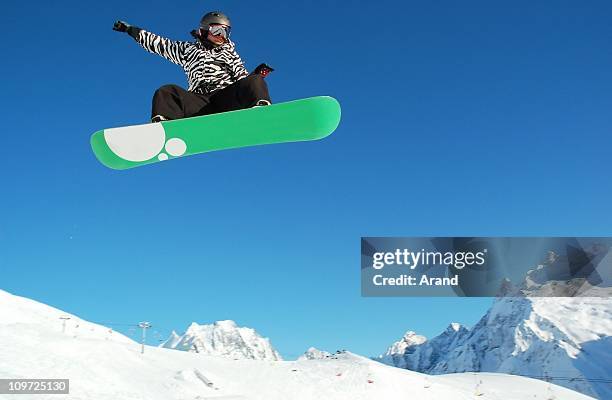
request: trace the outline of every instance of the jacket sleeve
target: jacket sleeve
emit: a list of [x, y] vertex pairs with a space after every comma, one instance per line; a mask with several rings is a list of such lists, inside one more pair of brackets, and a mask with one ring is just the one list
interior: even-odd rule
[[234, 50], [233, 55], [231, 62], [231, 68], [232, 74], [235, 80], [239, 80], [247, 76], [248, 76], [248, 72], [245, 67], [239, 55], [238, 55]]
[[129, 33], [146, 51], [157, 54], [174, 63], [182, 66], [184, 63], [184, 58], [187, 42], [174, 41], [144, 30], [138, 28]]

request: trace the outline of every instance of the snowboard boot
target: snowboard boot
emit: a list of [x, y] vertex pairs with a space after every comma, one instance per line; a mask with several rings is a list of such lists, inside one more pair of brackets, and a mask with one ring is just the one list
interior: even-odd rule
[[253, 107], [253, 108], [258, 107], [267, 106], [271, 105], [271, 102], [267, 100], [263, 99], [261, 99], [256, 102], [256, 103]]
[[164, 121], [168, 121], [169, 119], [161, 115], [155, 115], [151, 120], [152, 123], [156, 123]]

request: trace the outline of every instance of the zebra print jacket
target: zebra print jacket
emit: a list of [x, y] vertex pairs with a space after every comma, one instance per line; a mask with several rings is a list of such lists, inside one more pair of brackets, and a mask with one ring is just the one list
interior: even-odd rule
[[224, 88], [249, 75], [240, 57], [235, 50], [235, 44], [230, 40], [226, 43], [217, 47], [207, 47], [198, 40], [194, 42], [174, 41], [144, 30], [137, 28], [127, 31], [146, 51], [157, 54], [182, 67], [187, 75], [189, 91], [201, 94], [210, 94], [215, 91]]

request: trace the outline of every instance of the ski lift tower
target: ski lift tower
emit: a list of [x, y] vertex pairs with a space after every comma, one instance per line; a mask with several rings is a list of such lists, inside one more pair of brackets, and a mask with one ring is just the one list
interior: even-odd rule
[[66, 329], [66, 324], [67, 320], [70, 320], [71, 318], [67, 316], [62, 316], [58, 318], [61, 320], [62, 320], [62, 333], [65, 333]]
[[152, 324], [148, 322], [144, 321], [146, 322], [140, 322], [138, 326], [141, 328], [142, 328], [142, 341], [141, 354], [144, 354], [144, 349], [146, 338], [146, 329], [152, 327]]

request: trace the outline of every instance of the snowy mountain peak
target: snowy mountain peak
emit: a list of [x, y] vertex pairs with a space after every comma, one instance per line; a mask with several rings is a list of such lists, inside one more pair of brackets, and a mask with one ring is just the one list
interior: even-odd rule
[[167, 347], [173, 348], [179, 343], [180, 339], [180, 335], [177, 334], [176, 331], [173, 330], [170, 335], [170, 336], [164, 343], [166, 346]]
[[416, 332], [412, 331], [407, 331], [404, 335], [401, 340], [401, 342], [405, 343], [406, 347], [408, 347], [424, 343], [427, 339], [425, 336], [418, 335]]
[[417, 334], [413, 331], [407, 331], [402, 338], [398, 341], [392, 344], [387, 350], [385, 354], [386, 355], [402, 354], [408, 351], [408, 349], [421, 344], [427, 341], [426, 337]]
[[[549, 376], [569, 378], [558, 383], [591, 396], [602, 398], [612, 398], [612, 388], [601, 381], [612, 378], [609, 367], [612, 350], [612, 298], [502, 298], [497, 300], [471, 331], [460, 325], [452, 324], [441, 334], [426, 342], [404, 348], [396, 346], [393, 353], [386, 353], [378, 358], [381, 362], [399, 367], [432, 374], [441, 374], [474, 371], [507, 373], [538, 377]], [[597, 380], [589, 382], [592, 377]]]
[[222, 320], [214, 322], [214, 325], [222, 328], [229, 329], [234, 329], [238, 327], [235, 321], [231, 320]]
[[390, 365], [405, 367], [401, 360], [404, 354], [412, 353], [413, 349], [426, 342], [428, 338], [417, 334], [413, 331], [407, 331], [401, 339], [390, 346], [388, 348], [384, 355], [380, 356], [383, 362]]
[[459, 323], [454, 322], [448, 325], [447, 331], [456, 332], [457, 332], [463, 328], [463, 326]]
[[313, 347], [310, 347], [306, 352], [297, 359], [298, 361], [305, 360], [312, 360], [325, 359], [331, 357], [332, 355], [331, 353], [324, 351], [318, 349]]
[[182, 336], [173, 332], [169, 338], [159, 346], [161, 347], [210, 355], [224, 356], [236, 359], [281, 360], [281, 356], [273, 347], [268, 339], [261, 336], [252, 328], [240, 327], [233, 320], [222, 320], [206, 325], [201, 325], [193, 322]]
[[594, 244], [588, 248], [568, 247], [565, 255], [560, 255], [550, 250], [543, 261], [532, 269], [528, 271], [522, 282], [515, 287], [506, 281], [502, 282], [500, 296], [539, 297], [612, 297], [612, 276], [609, 272], [612, 265], [612, 252], [608, 245]]

